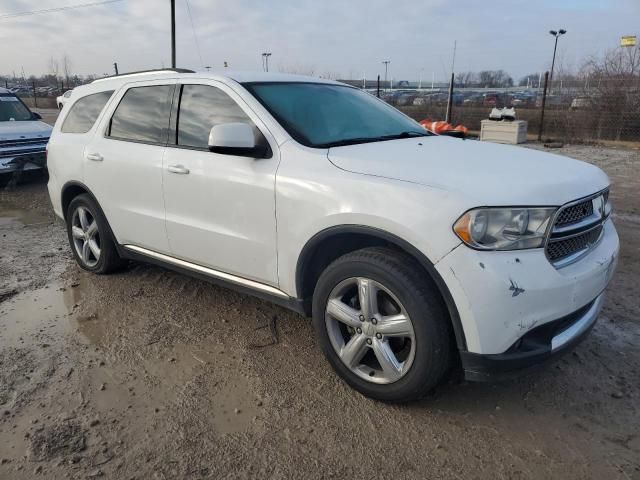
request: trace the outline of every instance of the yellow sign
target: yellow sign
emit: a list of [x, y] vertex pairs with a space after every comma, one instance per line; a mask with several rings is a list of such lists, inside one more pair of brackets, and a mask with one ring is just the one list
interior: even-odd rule
[[636, 46], [637, 42], [636, 36], [622, 36], [621, 38], [620, 45], [623, 47], [632, 47]]

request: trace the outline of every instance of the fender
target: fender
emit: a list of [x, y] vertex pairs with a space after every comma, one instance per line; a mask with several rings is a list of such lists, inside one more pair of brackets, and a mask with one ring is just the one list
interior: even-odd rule
[[377, 228], [358, 225], [338, 225], [320, 231], [307, 241], [299, 256], [296, 267], [296, 290], [300, 298], [302, 290], [305, 270], [312, 255], [317, 246], [324, 240], [338, 234], [359, 234], [377, 238], [383, 240], [396, 246], [417, 260], [430, 276], [436, 285], [444, 301], [450, 316], [456, 340], [457, 347], [461, 351], [467, 351], [466, 340], [458, 311], [452, 296], [446, 284], [429, 259], [419, 250], [410, 243], [395, 235]]

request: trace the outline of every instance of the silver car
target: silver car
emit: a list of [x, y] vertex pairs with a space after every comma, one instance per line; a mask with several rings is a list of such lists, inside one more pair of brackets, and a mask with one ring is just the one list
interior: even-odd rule
[[37, 113], [32, 112], [21, 99], [7, 89], [0, 88], [0, 175], [4, 174], [46, 168], [46, 147], [51, 133], [52, 127], [41, 121], [41, 116]]

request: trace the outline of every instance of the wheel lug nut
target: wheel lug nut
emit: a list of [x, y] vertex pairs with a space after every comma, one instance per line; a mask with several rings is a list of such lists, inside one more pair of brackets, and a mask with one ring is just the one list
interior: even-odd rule
[[377, 324], [377, 320], [376, 318], [372, 318], [371, 321], [371, 323], [375, 325]]
[[377, 333], [376, 336], [377, 339], [381, 339], [382, 338], [382, 334], [381, 333]]
[[372, 340], [371, 339], [367, 339], [366, 341], [368, 345], [371, 345], [372, 344]]
[[362, 333], [362, 330], [359, 326], [356, 330], [356, 331], [358, 334]]

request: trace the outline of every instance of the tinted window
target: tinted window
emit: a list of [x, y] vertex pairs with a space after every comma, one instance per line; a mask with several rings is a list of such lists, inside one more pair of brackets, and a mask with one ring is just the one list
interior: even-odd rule
[[73, 104], [65, 119], [61, 129], [62, 133], [86, 133], [91, 129], [108, 100], [114, 91], [106, 91], [86, 96], [80, 99]]
[[155, 143], [165, 143], [166, 139], [170, 110], [170, 101], [174, 86], [169, 85], [130, 88], [125, 94], [113, 115], [110, 123], [109, 136], [121, 139]]
[[305, 83], [256, 83], [244, 85], [260, 101], [295, 139], [306, 146], [323, 148], [341, 145], [381, 141], [410, 136], [424, 136], [429, 134], [422, 126], [386, 103], [361, 90], [342, 85]]
[[202, 148], [208, 148], [208, 139], [211, 128], [215, 125], [223, 123], [232, 123], [239, 122], [253, 125], [253, 123], [237, 104], [226, 93], [215, 87], [200, 85], [184, 85], [180, 103], [180, 110], [178, 118], [178, 145]]

